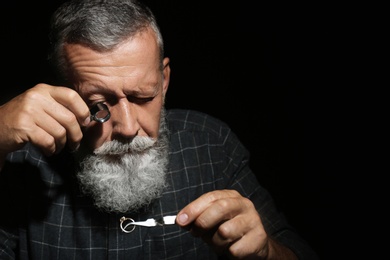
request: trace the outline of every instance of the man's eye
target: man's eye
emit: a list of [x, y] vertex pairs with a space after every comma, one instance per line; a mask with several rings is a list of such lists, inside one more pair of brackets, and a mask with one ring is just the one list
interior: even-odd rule
[[141, 98], [132, 96], [128, 96], [127, 98], [129, 102], [135, 103], [138, 104], [144, 104], [149, 102], [153, 100], [154, 98], [155, 97]]

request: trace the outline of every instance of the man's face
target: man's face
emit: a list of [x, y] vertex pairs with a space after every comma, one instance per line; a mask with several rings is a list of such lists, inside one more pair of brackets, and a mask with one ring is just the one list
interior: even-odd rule
[[159, 50], [154, 33], [150, 30], [146, 30], [122, 44], [112, 51], [103, 53], [99, 53], [79, 44], [70, 44], [65, 47], [69, 64], [74, 73], [73, 77], [77, 80], [75, 88], [90, 108], [100, 101], [107, 105], [112, 116], [106, 123], [91, 122], [84, 132], [84, 139], [92, 151], [98, 148], [105, 142], [114, 140], [123, 141], [130, 140], [136, 136], [147, 136], [153, 138], [158, 137], [161, 110], [169, 83], [170, 71], [168, 57], [163, 60], [163, 73], [160, 69]]
[[70, 44], [66, 46], [67, 59], [72, 70], [72, 77], [75, 81], [75, 89], [90, 107], [100, 102], [106, 104], [111, 114], [110, 119], [103, 123], [92, 121], [84, 130], [82, 149], [75, 155], [80, 161], [80, 170], [77, 174], [82, 190], [93, 198], [96, 206], [101, 209], [111, 212], [122, 212], [133, 211], [148, 204], [156, 198], [160, 196], [166, 184], [165, 179], [168, 160], [168, 148], [167, 130], [163, 120], [164, 113], [163, 104], [169, 81], [170, 71], [168, 58], [164, 59], [162, 72], [159, 56], [159, 50], [154, 33], [150, 30], [145, 30], [122, 44], [110, 52], [100, 53], [78, 44]]

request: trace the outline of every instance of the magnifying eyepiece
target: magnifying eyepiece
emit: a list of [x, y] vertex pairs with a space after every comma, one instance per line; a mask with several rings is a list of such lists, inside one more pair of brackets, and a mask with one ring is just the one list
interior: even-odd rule
[[108, 108], [104, 103], [100, 102], [96, 104], [90, 109], [91, 116], [91, 120], [93, 120], [97, 122], [103, 123], [109, 120], [111, 114]]

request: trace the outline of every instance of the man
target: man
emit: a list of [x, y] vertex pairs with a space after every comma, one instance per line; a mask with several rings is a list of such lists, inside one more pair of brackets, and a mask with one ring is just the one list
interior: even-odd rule
[[87, 0], [66, 2], [53, 15], [51, 37], [53, 48], [51, 58], [64, 80], [60, 87], [40, 83], [0, 107], [0, 204], [9, 213], [0, 215], [0, 259], [215, 259], [219, 258], [290, 259], [317, 259], [316, 255], [286, 222], [276, 209], [270, 196], [258, 183], [248, 164], [249, 154], [226, 124], [205, 114], [186, 110], [165, 110], [164, 103], [170, 79], [169, 58], [164, 57], [163, 40], [154, 16], [148, 8], [133, 0], [115, 1], [99, 1]]

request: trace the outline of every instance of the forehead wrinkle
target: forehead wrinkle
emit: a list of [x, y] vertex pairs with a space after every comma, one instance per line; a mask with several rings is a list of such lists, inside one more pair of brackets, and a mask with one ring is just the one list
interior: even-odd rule
[[95, 79], [86, 83], [84, 80], [84, 86], [80, 89], [79, 87], [79, 91], [86, 95], [101, 94], [114, 94], [119, 97], [123, 97], [127, 95], [136, 95], [140, 96], [145, 95], [149, 96], [151, 95], [156, 96], [159, 92], [158, 83], [153, 82], [153, 84], [148, 83], [140, 83], [140, 79], [134, 78], [138, 80], [135, 82], [127, 82], [127, 77], [122, 77], [121, 82], [110, 82], [110, 79], [106, 81]]
[[144, 33], [137, 35], [141, 37], [134, 38], [118, 46], [114, 49], [110, 51], [101, 53], [97, 52], [80, 45], [74, 44], [70, 44], [66, 46], [68, 55], [68, 60], [75, 69], [81, 84], [86, 83], [86, 86], [91, 85], [90, 83], [97, 82], [98, 87], [102, 90], [106, 90], [118, 94], [123, 92], [132, 93], [143, 93], [148, 92], [147, 95], [156, 95], [160, 92], [158, 87], [161, 81], [159, 61], [155, 54], [156, 50], [151, 52], [146, 50], [146, 46], [152, 43], [149, 41], [150, 35]]

